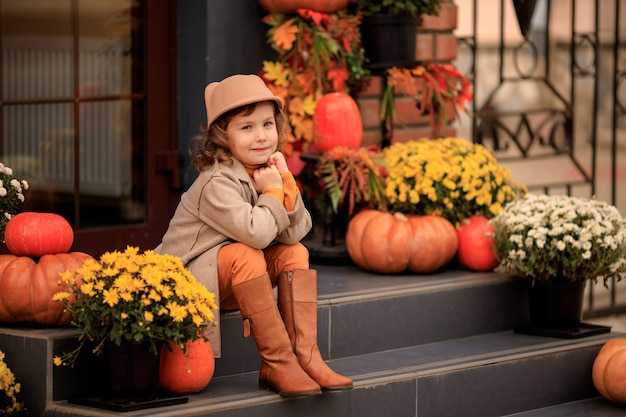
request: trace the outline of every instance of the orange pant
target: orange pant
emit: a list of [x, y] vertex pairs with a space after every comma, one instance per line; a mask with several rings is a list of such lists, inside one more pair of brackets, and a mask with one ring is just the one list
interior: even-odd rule
[[236, 242], [222, 247], [218, 254], [218, 274], [220, 297], [220, 310], [233, 310], [239, 308], [232, 291], [231, 287], [244, 281], [256, 278], [267, 272], [273, 288], [276, 287], [276, 278], [281, 272], [298, 269], [309, 269], [309, 253], [307, 248], [300, 243], [289, 245], [277, 243], [271, 245], [263, 250], [255, 249], [242, 243]]

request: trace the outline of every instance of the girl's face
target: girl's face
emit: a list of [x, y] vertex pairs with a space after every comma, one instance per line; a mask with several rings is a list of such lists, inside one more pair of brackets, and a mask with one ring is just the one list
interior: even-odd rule
[[278, 135], [274, 113], [274, 105], [269, 102], [263, 102], [258, 104], [252, 113], [247, 115], [241, 113], [234, 116], [227, 126], [226, 130], [231, 151], [234, 157], [244, 164], [249, 165], [264, 165], [268, 160], [270, 155], [277, 150], [278, 142]]

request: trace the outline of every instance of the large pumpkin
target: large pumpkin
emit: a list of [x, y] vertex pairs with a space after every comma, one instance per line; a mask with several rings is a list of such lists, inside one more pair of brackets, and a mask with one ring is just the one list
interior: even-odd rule
[[334, 92], [323, 95], [317, 102], [313, 117], [313, 124], [314, 142], [319, 150], [323, 152], [328, 151], [336, 146], [343, 146], [355, 149], [361, 146], [363, 137], [363, 126], [360, 111], [357, 104], [354, 99], [347, 94], [339, 92]]
[[74, 236], [73, 229], [66, 219], [57, 214], [51, 213], [29, 212], [23, 212], [12, 217], [7, 224], [4, 237], [7, 247], [12, 254], [22, 256], [39, 257], [48, 254], [54, 254], [67, 252], [73, 244]]
[[347, 7], [349, 0], [259, 0], [259, 4], [267, 11], [273, 13], [280, 13], [287, 14], [294, 13], [299, 9], [309, 9], [317, 12], [328, 13], [332, 13]]
[[399, 213], [392, 214], [375, 210], [365, 210], [354, 216], [349, 223], [346, 235], [346, 246], [351, 259], [362, 268], [386, 274], [395, 274], [408, 270], [418, 273], [427, 273], [435, 271], [448, 263], [455, 255], [458, 243], [455, 228], [449, 221], [442, 217], [431, 215], [406, 215]]
[[604, 344], [598, 353], [594, 362], [592, 372], [592, 377], [594, 385], [601, 395], [611, 401], [619, 403], [626, 403], [626, 338], [616, 338], [610, 340]]
[[161, 354], [159, 376], [159, 387], [164, 390], [176, 394], [188, 394], [198, 392], [205, 388], [209, 383], [213, 376], [215, 368], [214, 354], [210, 342], [201, 339], [186, 343], [186, 353], [178, 346], [162, 347]]
[[458, 241], [457, 258], [460, 265], [470, 270], [477, 271], [490, 271], [496, 268], [500, 263], [493, 249], [493, 236], [495, 235], [494, 228], [486, 217], [477, 215], [464, 220], [457, 228]]
[[90, 255], [80, 252], [48, 254], [36, 260], [29, 257], [22, 257], [11, 254], [0, 255], [0, 322], [9, 324], [20, 323], [31, 323], [45, 325], [68, 325], [71, 320], [70, 314], [65, 311], [62, 304], [52, 299], [53, 295], [62, 290], [59, 284], [61, 274], [67, 270], [74, 271], [81, 267], [87, 259], [93, 259]]

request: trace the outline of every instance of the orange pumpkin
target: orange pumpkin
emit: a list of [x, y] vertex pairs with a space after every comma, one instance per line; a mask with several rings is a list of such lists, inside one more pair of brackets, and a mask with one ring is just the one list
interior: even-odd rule
[[350, 148], [355, 149], [361, 146], [363, 137], [363, 126], [359, 108], [354, 99], [347, 94], [339, 92], [334, 92], [323, 95], [317, 102], [313, 117], [313, 126], [314, 142], [319, 150], [323, 152], [328, 151], [336, 146], [344, 146]]
[[448, 263], [455, 255], [458, 244], [456, 231], [452, 223], [440, 216], [428, 215], [405, 215], [401, 213], [392, 214], [375, 210], [364, 210], [353, 217], [348, 226], [345, 241], [347, 250], [352, 260], [362, 268], [385, 274], [395, 274], [408, 270], [418, 273], [427, 273], [435, 271]]
[[295, 13], [297, 10], [302, 8], [324, 13], [332, 13], [347, 7], [349, 0], [259, 0], [259, 3], [263, 9], [271, 13], [281, 13], [286, 14]]
[[594, 362], [592, 370], [592, 377], [594, 385], [600, 394], [608, 400], [618, 403], [626, 403], [626, 338], [616, 338], [610, 340], [604, 344], [598, 353]]
[[202, 339], [198, 339], [194, 341], [190, 341], [185, 344], [186, 348], [185, 352], [177, 345], [168, 347], [163, 346], [161, 351], [159, 377], [159, 387], [164, 390], [176, 394], [188, 394], [198, 392], [204, 389], [209, 383], [213, 376], [215, 368], [214, 354], [210, 342]]
[[45, 325], [68, 325], [71, 320], [71, 315], [65, 311], [62, 304], [52, 299], [53, 295], [62, 290], [59, 284], [61, 274], [67, 270], [74, 271], [81, 267], [87, 259], [93, 259], [90, 255], [80, 252], [48, 254], [36, 260], [29, 257], [22, 257], [11, 254], [0, 255], [0, 322], [9, 324], [20, 323], [31, 323]]
[[22, 256], [38, 257], [48, 254], [66, 253], [71, 247], [74, 239], [74, 233], [72, 227], [65, 218], [57, 214], [51, 213], [29, 212], [23, 212], [12, 217], [7, 224], [4, 237], [7, 247], [12, 254]]

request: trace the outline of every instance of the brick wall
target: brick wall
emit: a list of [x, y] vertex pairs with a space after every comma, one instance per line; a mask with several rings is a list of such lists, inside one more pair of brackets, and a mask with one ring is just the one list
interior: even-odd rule
[[[421, 25], [419, 26], [416, 41], [416, 59], [425, 63], [449, 63], [457, 58], [457, 39], [453, 32], [457, 26], [457, 7], [453, 0], [442, 0], [441, 9], [439, 16], [423, 16]], [[379, 115], [383, 84], [382, 76], [373, 76], [370, 84], [365, 90], [360, 92], [357, 101], [361, 110], [364, 130], [363, 145], [368, 146], [374, 144], [380, 145], [382, 141], [382, 129]], [[433, 133], [428, 123], [428, 118], [418, 112], [412, 99], [404, 97], [397, 97], [392, 142], [412, 140], [424, 137], [431, 137]], [[454, 136], [456, 132], [452, 126], [448, 125], [439, 133], [446, 136]]]

